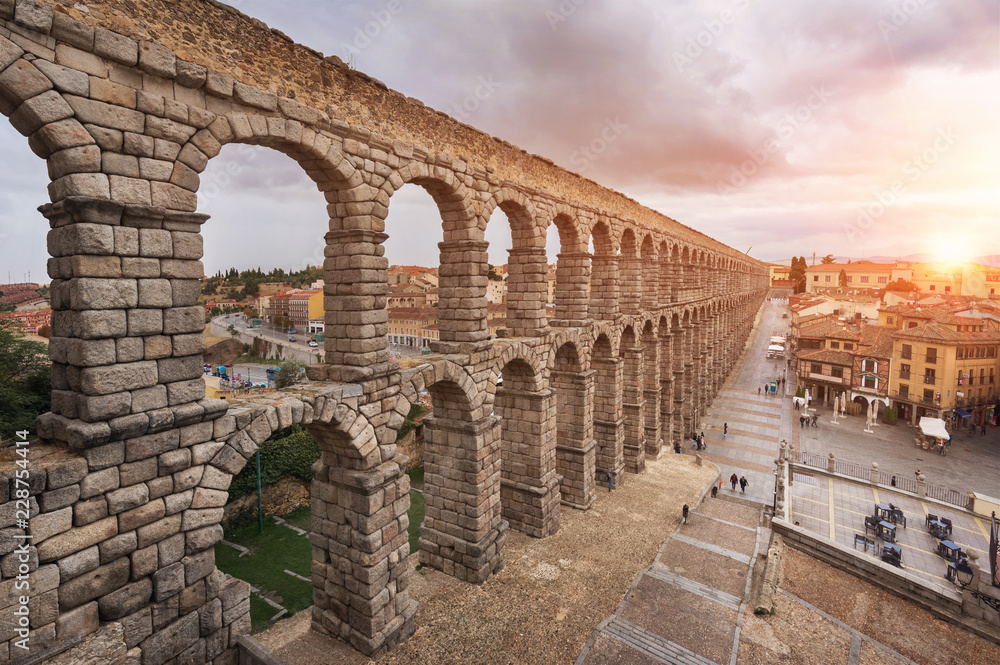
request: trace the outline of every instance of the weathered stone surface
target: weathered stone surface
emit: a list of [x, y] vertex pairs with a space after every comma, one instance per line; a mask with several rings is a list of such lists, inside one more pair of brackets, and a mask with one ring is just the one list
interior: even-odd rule
[[136, 550], [137, 544], [137, 538], [135, 532], [131, 532], [126, 533], [122, 533], [98, 545], [101, 563], [105, 564], [132, 553]]
[[77, 458], [64, 461], [57, 465], [52, 466], [47, 469], [47, 488], [51, 490], [68, 486], [77, 483], [86, 475], [88, 467], [86, 458]]
[[153, 575], [153, 581], [154, 599], [158, 602], [162, 601], [181, 592], [184, 587], [184, 566], [179, 562], [163, 567]]
[[181, 515], [171, 515], [138, 529], [139, 547], [142, 548], [160, 541], [174, 535], [180, 531], [181, 521]]
[[129, 581], [130, 563], [128, 558], [121, 558], [111, 563], [97, 568], [59, 586], [59, 607], [61, 611], [66, 611], [107, 594], [123, 586]]
[[138, 46], [139, 50], [138, 64], [140, 69], [148, 73], [164, 78], [173, 79], [176, 75], [176, 57], [174, 53], [165, 47], [149, 41], [141, 41]]
[[126, 441], [126, 460], [131, 461], [136, 461], [160, 455], [179, 446], [180, 435], [178, 430], [171, 430], [163, 432], [144, 436]]
[[127, 332], [129, 336], [139, 337], [140, 336], [160, 334], [163, 332], [163, 311], [156, 309], [132, 309], [127, 311]]
[[70, 297], [70, 308], [78, 310], [94, 310], [125, 309], [135, 307], [138, 300], [138, 292], [136, 282], [132, 280], [122, 280], [87, 278], [77, 278], [69, 281]]
[[85, 368], [81, 370], [80, 375], [81, 388], [86, 395], [102, 395], [127, 390], [135, 390], [152, 386], [157, 383], [156, 362], [152, 361], [143, 361], [139, 362], [115, 364], [101, 367]]
[[105, 621], [113, 621], [142, 611], [148, 604], [151, 598], [153, 585], [149, 578], [145, 578], [136, 582], [131, 583], [103, 597], [98, 601], [101, 619]]
[[98, 603], [90, 602], [68, 612], [61, 614], [56, 622], [56, 637], [60, 642], [87, 635], [97, 630], [99, 625]]
[[120, 34], [101, 28], [96, 28], [94, 38], [94, 53], [115, 62], [134, 67], [138, 61], [138, 45], [132, 40]]
[[139, 506], [145, 504], [148, 500], [148, 489], [146, 485], [140, 482], [140, 483], [113, 491], [107, 493], [107, 497], [109, 514], [114, 515]]
[[199, 637], [199, 617], [197, 613], [193, 612], [180, 618], [146, 640], [141, 645], [144, 656], [144, 665], [162, 665], [198, 641]]
[[81, 498], [86, 499], [104, 494], [119, 487], [119, 468], [114, 467], [88, 473], [80, 482], [81, 490]]
[[73, 527], [73, 512], [71, 507], [67, 507], [56, 511], [47, 513], [42, 513], [37, 516], [30, 522], [32, 541], [36, 546], [49, 537], [54, 536], [67, 531]]
[[12, 103], [15, 108], [27, 100], [48, 90], [52, 89], [53, 85], [49, 79], [31, 63], [22, 59], [0, 72], [0, 94], [8, 101]]
[[165, 508], [162, 499], [158, 499], [124, 512], [118, 516], [119, 530], [123, 532], [131, 531], [140, 527], [154, 522], [162, 518], [165, 513]]
[[16, 23], [36, 32], [44, 34], [48, 34], [52, 27], [54, 11], [52, 6], [36, 0], [19, 0], [15, 9], [14, 19]]
[[78, 312], [74, 320], [74, 335], [82, 339], [93, 339], [123, 337], [127, 330], [126, 311], [116, 310], [96, 309], [94, 310], [86, 310]]

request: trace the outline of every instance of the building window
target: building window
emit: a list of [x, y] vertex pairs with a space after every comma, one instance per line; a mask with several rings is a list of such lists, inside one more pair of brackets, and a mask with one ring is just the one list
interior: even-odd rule
[[898, 392], [899, 396], [904, 399], [908, 398], [909, 394], [909, 386], [905, 384], [900, 384]]
[[881, 284], [887, 284], [888, 280], [888, 278], [883, 276], [884, 277], [878, 277], [878, 283]]
[[862, 371], [866, 372], [877, 373], [877, 362], [873, 359], [865, 359], [862, 363]]
[[877, 390], [878, 386], [878, 378], [871, 376], [867, 376], [863, 378], [862, 383], [863, 387]]
[[945, 291], [946, 293], [950, 293], [951, 291], [951, 286], [945, 286]]
[[925, 361], [928, 363], [933, 364], [937, 362], [937, 349], [934, 347], [927, 347], [926, 352], [926, 356]]
[[960, 360], [964, 358], [965, 356], [965, 349], [961, 347], [960, 347], [956, 349], [956, 360]]
[[930, 368], [926, 368], [924, 375], [924, 384], [934, 384], [936, 380], [936, 373], [934, 369]]
[[845, 342], [843, 346], [845, 350], [853, 350], [854, 346], [853, 347], [853, 343], [847, 342]]
[[908, 344], [903, 344], [901, 350], [901, 357], [904, 359], [910, 359], [912, 356], [912, 346]]
[[833, 349], [839, 349], [840, 347], [840, 343], [836, 341], [830, 341], [830, 348]]
[[819, 280], [819, 276], [818, 275], [814, 275], [813, 277], [813, 281], [816, 282], [820, 281]]
[[905, 380], [910, 380], [910, 371], [911, 369], [909, 364], [901, 364], [900, 375], [900, 379]]
[[822, 365], [818, 363], [811, 363], [810, 368], [810, 372], [814, 374], [822, 374]]
[[889, 325], [893, 325], [894, 323], [894, 317], [890, 316], [888, 317], [887, 318], [887, 324]]
[[847, 275], [846, 277], [846, 281], [850, 284], [853, 280], [853, 276], [851, 275]]
[[861, 276], [859, 279], [861, 283], [865, 284], [869, 283], [869, 277], [867, 276]]
[[936, 286], [932, 284], [932, 285], [929, 286], [929, 291], [934, 291], [936, 290]]
[[832, 367], [831, 370], [831, 376], [835, 378], [843, 378], [843, 368], [839, 367]]
[[831, 282], [831, 275], [825, 275], [825, 282]]
[[934, 389], [924, 389], [923, 394], [923, 401], [929, 403], [933, 402], [934, 398]]

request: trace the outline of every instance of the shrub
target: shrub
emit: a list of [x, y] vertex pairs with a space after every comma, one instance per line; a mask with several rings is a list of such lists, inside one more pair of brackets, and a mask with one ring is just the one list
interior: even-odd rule
[[[288, 476], [292, 476], [308, 482], [312, 480], [312, 466], [320, 457], [318, 445], [310, 434], [302, 426], [295, 425], [278, 433], [260, 445], [261, 486], [273, 485]], [[256, 492], [256, 463], [252, 457], [245, 467], [231, 482], [229, 490], [230, 501], [251, 493]]]

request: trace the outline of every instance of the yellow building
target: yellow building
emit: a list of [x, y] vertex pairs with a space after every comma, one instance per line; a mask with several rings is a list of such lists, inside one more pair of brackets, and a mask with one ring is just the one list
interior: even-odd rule
[[940, 305], [935, 307], [894, 306], [880, 311], [880, 323], [898, 328], [893, 334], [893, 352], [889, 391], [892, 402], [899, 410], [899, 417], [916, 424], [921, 416], [947, 418], [955, 427], [970, 424], [980, 426], [991, 418], [997, 399], [1000, 370], [1000, 329], [995, 311], [981, 311], [961, 305]]
[[[806, 293], [819, 293], [830, 290], [843, 289], [861, 291], [884, 289], [892, 280], [894, 268], [894, 264], [883, 264], [866, 261], [859, 262], [822, 264], [806, 267]], [[840, 277], [842, 271], [846, 280], [842, 285]]]

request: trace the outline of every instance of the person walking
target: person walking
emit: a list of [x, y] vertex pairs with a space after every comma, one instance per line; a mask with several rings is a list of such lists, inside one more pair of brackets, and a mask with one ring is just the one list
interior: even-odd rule
[[745, 477], [746, 476], [741, 476], [739, 479], [739, 484], [741, 488], [741, 493], [745, 493], [745, 490], [749, 483]]
[[728, 424], [726, 423], [724, 423], [724, 427], [723, 432], [724, 437], [726, 437], [728, 432]]
[[761, 389], [759, 386], [758, 388], [758, 395], [759, 397], [761, 393]]
[[735, 491], [738, 481], [738, 476], [734, 473], [733, 473], [730, 478], [730, 482], [732, 487], [732, 490]]
[[615, 472], [610, 468], [606, 469], [606, 473], [608, 480], [609, 493], [613, 493], [613, 483]]
[[800, 428], [804, 428], [805, 417], [804, 415], [800, 415], [799, 422], [800, 420]]

